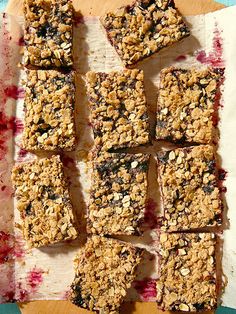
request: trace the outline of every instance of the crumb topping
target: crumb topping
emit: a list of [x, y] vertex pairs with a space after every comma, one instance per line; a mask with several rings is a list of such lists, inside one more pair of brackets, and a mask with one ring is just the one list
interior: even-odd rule
[[81, 248], [74, 261], [75, 269], [75, 278], [72, 287], [71, 300], [76, 305], [101, 314], [117, 314], [118, 310], [126, 295], [128, 289], [135, 278], [136, 274], [136, 267], [141, 262], [142, 250], [131, 245], [117, 240], [97, 236], [93, 236], [88, 238], [87, 242], [83, 248]]
[[157, 282], [157, 304], [164, 310], [174, 311], [195, 312], [214, 309], [217, 304], [216, 279], [216, 270], [215, 253], [216, 239], [214, 234], [208, 233], [197, 233], [199, 234], [184, 233], [170, 234], [162, 233], [160, 236], [160, 253], [161, 257], [160, 264], [160, 276]]
[[101, 18], [101, 22], [105, 29], [109, 40], [116, 50], [126, 66], [130, 66], [160, 50], [174, 43], [179, 41], [183, 38], [189, 36], [189, 31], [180, 14], [175, 7], [174, 1], [170, 0], [137, 0], [134, 4], [119, 8], [116, 12], [110, 12]]
[[156, 135], [157, 139], [163, 139], [180, 142], [189, 142], [207, 144], [212, 142], [215, 136], [215, 129], [213, 117], [214, 111], [214, 105], [219, 82], [221, 75], [219, 69], [213, 70], [209, 68], [198, 70], [200, 69], [179, 69], [171, 67], [161, 71], [161, 80], [158, 99], [157, 118]]
[[72, 35], [73, 9], [72, 2], [67, 0], [24, 0], [24, 9], [25, 23], [24, 40], [26, 45], [24, 59], [25, 65], [30, 65], [42, 67], [65, 67], [72, 66], [73, 61], [72, 58]]
[[25, 113], [23, 137], [23, 148], [27, 150], [51, 150], [60, 151], [58, 150], [70, 151], [75, 148], [75, 132], [74, 113], [75, 91], [75, 76], [74, 72], [65, 73], [53, 70], [27, 70], [26, 92], [24, 105], [25, 107]]
[[23, 236], [30, 247], [39, 247], [65, 240], [75, 239], [77, 236], [77, 232], [74, 226], [75, 221], [74, 217], [67, 184], [64, 177], [62, 164], [58, 155], [51, 158], [46, 158], [16, 165], [12, 171], [12, 179], [17, 199], [17, 209], [19, 210], [22, 222], [22, 228]]
[[105, 153], [100, 155], [92, 162], [93, 166], [92, 181], [90, 195], [90, 200], [87, 225], [88, 231], [92, 233], [112, 235], [117, 234], [141, 234], [140, 228], [144, 217], [144, 213], [147, 195], [147, 178], [149, 159], [149, 155], [137, 154], [113, 154]]
[[120, 148], [135, 147], [149, 143], [149, 128], [146, 99], [144, 89], [144, 82], [143, 71], [135, 69], [108, 73], [110, 74], [103, 73], [87, 72], [87, 92], [90, 104], [92, 122], [95, 140], [95, 146], [103, 150], [118, 149]]
[[158, 155], [158, 163], [159, 179], [161, 190], [162, 200], [164, 208], [164, 216], [163, 229], [171, 231], [185, 230], [210, 226], [216, 226], [222, 224], [222, 207], [217, 179], [216, 178], [216, 162], [214, 154], [214, 147], [207, 145], [201, 145], [196, 147], [180, 148]]

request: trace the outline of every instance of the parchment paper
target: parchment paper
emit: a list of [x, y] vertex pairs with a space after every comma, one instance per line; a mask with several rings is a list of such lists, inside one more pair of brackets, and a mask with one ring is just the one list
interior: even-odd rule
[[[16, 66], [20, 59], [22, 28], [22, 20], [5, 15], [1, 20], [1, 28], [0, 37], [1, 43], [0, 77], [3, 88], [0, 107], [1, 111], [8, 117], [17, 116], [15, 122], [16, 126], [13, 131], [5, 129], [1, 134], [4, 138], [4, 149], [0, 162], [0, 171], [3, 182], [0, 182], [1, 203], [0, 218], [0, 229], [7, 234], [15, 234], [10, 240], [15, 242], [15, 249], [10, 252], [8, 260], [0, 264], [0, 302], [9, 301], [12, 291], [16, 300], [63, 299], [67, 296], [69, 287], [73, 279], [73, 258], [86, 236], [82, 234], [78, 240], [64, 244], [59, 244], [46, 248], [27, 250], [18, 228], [13, 227], [19, 223], [19, 218], [15, 202], [13, 206], [11, 183], [8, 179], [13, 160], [17, 162], [30, 160], [36, 156], [22, 151], [20, 147], [23, 113], [23, 104], [21, 80], [24, 76], [23, 70]], [[236, 135], [236, 99], [235, 95], [236, 67], [236, 6], [205, 15], [188, 17], [187, 21], [190, 25], [192, 35], [180, 43], [166, 49], [140, 64], [139, 68], [144, 70], [146, 91], [150, 114], [154, 119], [160, 70], [166, 66], [175, 65], [181, 67], [212, 65], [218, 67], [225, 67], [225, 80], [222, 92], [219, 127], [220, 131], [219, 154], [222, 161], [222, 166], [228, 173], [224, 184], [227, 188], [225, 199], [228, 208], [225, 212], [228, 219], [225, 219], [223, 239], [223, 271], [227, 278], [228, 282], [222, 298], [224, 306], [236, 308], [236, 214], [234, 201], [236, 197], [236, 147], [233, 142]], [[100, 27], [98, 18], [90, 17], [76, 25], [74, 38], [75, 66], [78, 75], [77, 86], [76, 120], [79, 142], [76, 152], [62, 155], [65, 166], [65, 172], [69, 180], [74, 209], [78, 213], [81, 233], [84, 229], [84, 218], [90, 182], [90, 166], [88, 160], [88, 155], [93, 143], [83, 77], [88, 70], [103, 71], [109, 71], [123, 68], [121, 62], [113, 50]], [[134, 300], [155, 301], [155, 294], [153, 280], [158, 278], [156, 239], [158, 222], [155, 216], [160, 215], [159, 195], [155, 172], [155, 160], [152, 156], [149, 184], [150, 188], [148, 205], [145, 223], [146, 230], [143, 238], [131, 237], [121, 238], [146, 248], [149, 252], [140, 268], [137, 280], [133, 287], [128, 293], [127, 300]], [[154, 154], [164, 147], [156, 143], [145, 149], [139, 149], [135, 151], [145, 151]], [[6, 88], [17, 85], [17, 96], [6, 96]], [[0, 234], [0, 255], [6, 241], [9, 247], [9, 239], [3, 241], [3, 234]], [[42, 153], [39, 157], [46, 156]]]

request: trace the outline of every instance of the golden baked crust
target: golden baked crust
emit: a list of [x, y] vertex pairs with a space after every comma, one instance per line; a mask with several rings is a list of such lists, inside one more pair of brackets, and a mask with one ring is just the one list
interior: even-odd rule
[[76, 140], [75, 135], [74, 109], [75, 95], [75, 73], [73, 72], [64, 73], [59, 71], [51, 70], [27, 70], [26, 89], [26, 93], [24, 102], [25, 112], [23, 138], [22, 145], [24, 149], [34, 151], [42, 150], [53, 151], [70, 151], [74, 149]]
[[216, 135], [216, 124], [214, 120], [216, 112], [214, 107], [220, 79], [222, 79], [222, 70], [206, 68], [200, 70], [195, 68], [189, 69], [181, 69], [170, 67], [161, 71], [161, 80], [158, 98], [157, 115], [156, 138], [168, 140], [175, 142], [183, 142], [207, 144], [212, 142]]
[[67, 67], [72, 66], [73, 61], [72, 58], [72, 42], [73, 20], [73, 11], [72, 2], [69, 0], [24, 0], [25, 29], [24, 34], [25, 47], [24, 54], [24, 61], [25, 65], [37, 66], [46, 68], [51, 67]]
[[130, 244], [116, 240], [97, 236], [93, 236], [88, 238], [87, 242], [83, 248], [81, 248], [74, 261], [75, 271], [75, 278], [72, 286], [71, 301], [78, 306], [98, 313], [109, 314], [117, 314], [118, 310], [126, 295], [128, 289], [135, 278], [137, 265], [140, 263], [143, 250], [135, 247]]
[[89, 99], [90, 105], [92, 123], [95, 140], [95, 145], [97, 149], [106, 150], [133, 147], [144, 145], [149, 143], [149, 128], [146, 99], [144, 89], [144, 82], [143, 71], [135, 69], [108, 73], [87, 72], [87, 94]]
[[164, 211], [164, 220], [162, 229], [170, 231], [175, 231], [199, 228], [210, 226], [219, 226], [222, 222], [222, 206], [216, 173], [216, 164], [214, 148], [209, 145], [202, 145], [193, 147], [180, 148], [160, 154], [158, 157], [158, 169], [159, 181], [161, 189], [161, 194]]
[[53, 157], [36, 160], [26, 163], [17, 164], [12, 171], [12, 179], [15, 190], [15, 194], [17, 198], [17, 208], [20, 212], [20, 216], [22, 221], [21, 226], [24, 238], [30, 247], [39, 247], [65, 240], [75, 239], [77, 236], [77, 232], [74, 226], [75, 222], [67, 184], [64, 177], [62, 164], [58, 155]]
[[215, 249], [216, 243], [215, 235], [211, 233], [200, 233], [196, 234], [186, 233], [180, 233], [172, 234], [162, 233], [160, 236], [160, 245], [159, 250], [160, 256], [160, 275], [157, 284], [157, 302], [159, 307], [164, 310], [175, 311], [194, 312], [214, 309], [217, 305], [216, 274]]
[[101, 22], [106, 31], [107, 37], [118, 53], [125, 66], [131, 66], [139, 61], [148, 57], [161, 49], [181, 40], [185, 37], [189, 36], [189, 31], [180, 14], [176, 9], [173, 0], [138, 0], [133, 3], [135, 4], [122, 7], [114, 12], [110, 12], [101, 18]]
[[144, 218], [144, 214], [147, 195], [147, 177], [149, 162], [149, 155], [139, 154], [115, 154], [103, 153], [92, 161], [93, 168], [91, 189], [90, 194], [90, 202], [88, 210], [87, 230], [91, 233], [95, 233], [101, 235], [106, 235], [125, 234], [130, 235], [134, 234], [138, 235], [142, 232], [140, 228]]

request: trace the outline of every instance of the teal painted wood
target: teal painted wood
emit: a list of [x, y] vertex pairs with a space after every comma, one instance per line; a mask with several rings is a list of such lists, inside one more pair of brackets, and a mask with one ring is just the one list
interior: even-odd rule
[[219, 2], [227, 6], [229, 6], [236, 5], [236, 0], [217, 0], [217, 2]]
[[0, 11], [3, 11], [5, 9], [7, 2], [7, 0], [0, 0]]
[[[3, 304], [5, 305], [0, 305], [0, 314], [21, 314], [21, 313], [17, 305], [15, 304]], [[216, 314], [236, 314], [236, 310], [225, 307], [220, 307], [216, 312]]]
[[234, 309], [229, 308], [225, 307], [220, 307], [216, 312], [216, 314], [236, 314], [236, 310]]
[[0, 305], [0, 314], [21, 314], [21, 313], [17, 305], [15, 304], [3, 304], [5, 305]]

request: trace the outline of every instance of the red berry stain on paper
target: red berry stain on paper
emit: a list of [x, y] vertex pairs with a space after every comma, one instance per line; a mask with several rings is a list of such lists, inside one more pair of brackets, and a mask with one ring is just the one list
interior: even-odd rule
[[16, 297], [17, 301], [22, 302], [24, 302], [30, 300], [30, 296], [32, 296], [37, 292], [43, 281], [43, 276], [44, 272], [42, 269], [34, 267], [31, 271], [28, 272], [26, 277], [25, 280], [16, 284]]
[[[2, 179], [0, 179], [0, 197], [2, 203], [4, 201], [9, 201], [7, 200], [12, 199], [14, 191], [12, 186], [8, 185], [4, 185], [5, 184], [3, 183], [2, 183]], [[1, 178], [1, 173], [0, 176]], [[1, 184], [2, 184], [3, 184], [2, 186]]]
[[31, 286], [32, 291], [37, 290], [38, 287], [42, 284], [43, 280], [43, 275], [44, 271], [41, 269], [37, 269], [36, 267], [28, 273], [27, 278], [27, 283], [30, 288]]
[[22, 36], [19, 40], [17, 44], [20, 46], [25, 46], [24, 36]]
[[186, 55], [179, 55], [179, 57], [178, 55], [174, 61], [178, 62], [185, 61], [187, 59]]
[[71, 294], [71, 290], [68, 288], [69, 289], [65, 291], [62, 295], [62, 300], [68, 300], [69, 299]]
[[6, 303], [10, 303], [8, 302], [12, 303], [16, 302], [15, 297], [15, 292], [13, 291], [8, 291], [4, 293], [3, 296], [4, 299]]
[[14, 243], [12, 240], [11, 235], [6, 233], [2, 231], [0, 231], [0, 264], [3, 264], [11, 260], [12, 258], [13, 253], [14, 249]]
[[0, 160], [6, 159], [6, 157], [8, 150], [8, 144], [12, 140], [12, 136], [18, 134], [22, 129], [22, 124], [19, 120], [14, 117], [9, 115], [6, 110], [8, 104], [7, 102], [9, 98], [16, 100], [24, 97], [24, 92], [23, 88], [17, 86], [12, 83], [14, 78], [17, 71], [17, 67], [12, 62], [12, 58], [15, 53], [16, 49], [12, 38], [9, 32], [9, 23], [7, 14], [4, 13], [2, 23], [2, 39], [0, 47], [0, 52], [2, 63], [0, 78]]
[[13, 135], [17, 135], [22, 132], [23, 128], [23, 124], [21, 120], [15, 117], [9, 117], [4, 114], [6, 113], [0, 112], [0, 134], [3, 132], [12, 131], [13, 133]]
[[144, 215], [144, 225], [148, 226], [150, 229], [154, 229], [158, 227], [159, 227], [160, 223], [158, 218], [157, 215], [156, 211], [157, 207], [157, 203], [151, 198], [149, 198], [146, 205]]
[[24, 127], [23, 122], [19, 119], [15, 117], [11, 118], [13, 119], [13, 126], [12, 131], [13, 129], [13, 135], [17, 135], [21, 133], [22, 132]]
[[22, 242], [22, 240], [16, 238], [12, 235], [11, 234], [0, 231], [0, 264], [3, 264], [12, 261], [17, 258], [17, 259], [21, 258], [25, 255], [25, 251]]
[[25, 95], [25, 92], [23, 88], [19, 87], [18, 87], [15, 85], [11, 85], [6, 87], [5, 86], [4, 92], [6, 96], [7, 97], [12, 98], [16, 100], [19, 99], [23, 99]]
[[219, 111], [222, 107], [223, 109], [222, 98], [222, 88], [221, 88], [224, 82], [225, 78], [224, 73], [224, 69], [217, 69], [216, 71], [221, 74], [221, 78], [219, 81], [217, 85], [217, 90], [215, 95], [214, 106], [214, 112], [212, 116], [213, 124], [216, 128], [219, 123], [220, 120], [219, 115]]
[[216, 27], [214, 31], [213, 44], [212, 51], [207, 54], [204, 50], [199, 51], [196, 56], [196, 58], [200, 63], [208, 65], [214, 67], [222, 67], [224, 66], [223, 53], [223, 42], [221, 34], [216, 24]]
[[29, 152], [23, 149], [21, 147], [18, 152], [17, 161], [19, 161], [19, 162], [23, 160], [26, 156], [28, 153]]
[[16, 284], [16, 291], [17, 291], [15, 295], [15, 297], [18, 303], [19, 302], [24, 302], [29, 300], [29, 291], [27, 291], [24, 287], [23, 289], [22, 284], [21, 282]]
[[26, 252], [25, 249], [23, 241], [23, 239], [19, 237], [15, 237], [15, 241], [14, 254], [15, 259], [20, 259], [24, 257]]
[[224, 168], [223, 170], [222, 168], [218, 170], [218, 174], [219, 180], [223, 181], [227, 179], [226, 178], [228, 173]]
[[4, 111], [2, 110], [1, 109], [0, 116], [0, 160], [4, 159], [6, 155], [8, 150], [7, 145], [8, 147], [7, 142], [9, 142], [13, 136], [17, 135], [22, 132], [23, 129], [23, 125], [22, 121], [15, 117], [6, 115]]
[[151, 301], [156, 298], [157, 293], [156, 290], [156, 280], [147, 278], [148, 279], [141, 280], [137, 281], [139, 280], [134, 281], [133, 286], [135, 288], [139, 295], [142, 301], [146, 302]]

